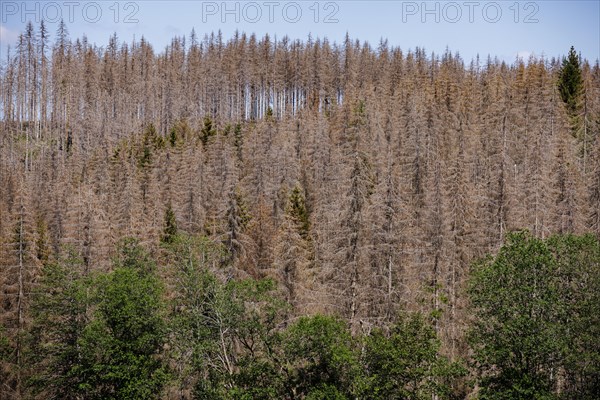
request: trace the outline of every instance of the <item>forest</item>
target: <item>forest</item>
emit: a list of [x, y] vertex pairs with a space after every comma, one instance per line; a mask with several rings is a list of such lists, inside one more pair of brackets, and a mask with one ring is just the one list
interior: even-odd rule
[[0, 65], [0, 399], [597, 399], [600, 394], [600, 69], [571, 48], [563, 58], [532, 57], [509, 64], [490, 56], [465, 62], [458, 53], [429, 54], [423, 49], [402, 50], [383, 40], [375, 46], [347, 37], [342, 44], [322, 38], [292, 39], [237, 33], [226, 39], [219, 33], [174, 37], [166, 48], [157, 51], [143, 38], [126, 43], [113, 34], [105, 47], [89, 43], [86, 37], [71, 38], [64, 22], [51, 34], [43, 22], [38, 27], [30, 23]]

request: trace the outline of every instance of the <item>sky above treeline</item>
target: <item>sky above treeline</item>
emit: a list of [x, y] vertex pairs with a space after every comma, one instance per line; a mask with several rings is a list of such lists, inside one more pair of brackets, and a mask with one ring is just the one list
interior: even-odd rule
[[279, 39], [286, 35], [293, 39], [322, 38], [326, 37], [332, 42], [342, 43], [347, 32], [351, 38], [369, 42], [373, 47], [377, 47], [382, 39], [387, 39], [390, 46], [396, 46], [406, 51], [417, 47], [439, 54], [448, 49], [454, 53], [458, 52], [467, 63], [479, 55], [483, 61], [490, 55], [512, 64], [518, 57], [526, 59], [530, 56], [560, 57], [565, 55], [573, 45], [581, 55], [593, 63], [600, 59], [600, 0], [577, 1], [345, 1], [176, 1], [157, 0], [129, 1], [14, 1], [2, 0], [0, 6], [0, 60], [4, 61], [8, 45], [14, 47], [28, 20], [38, 27], [42, 19], [47, 23], [53, 40], [60, 18], [66, 22], [71, 38], [77, 38], [85, 34], [90, 42], [102, 46], [107, 45], [109, 36], [116, 33], [120, 41], [129, 43], [144, 37], [160, 52], [174, 36], [189, 36], [193, 28], [200, 39], [206, 34], [221, 31], [226, 40], [237, 30], [262, 36], [268, 33], [272, 39]]

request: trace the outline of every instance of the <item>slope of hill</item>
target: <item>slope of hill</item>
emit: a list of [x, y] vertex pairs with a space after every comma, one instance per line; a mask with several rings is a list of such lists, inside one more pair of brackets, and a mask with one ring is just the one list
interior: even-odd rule
[[1, 98], [0, 177], [1, 319], [9, 331], [22, 323], [27, 296], [42, 267], [72, 246], [90, 271], [109, 271], [116, 243], [124, 236], [136, 236], [149, 249], [158, 254], [168, 209], [181, 232], [203, 235], [226, 246], [228, 275], [238, 277], [271, 277], [278, 281], [295, 314], [333, 313], [346, 319], [354, 331], [390, 322], [400, 309], [433, 313], [445, 353], [453, 357], [465, 354], [465, 281], [473, 260], [499, 248], [507, 231], [524, 228], [540, 239], [556, 233], [600, 233], [600, 66], [582, 62], [583, 89], [574, 115], [565, 107], [557, 86], [562, 61], [534, 58], [509, 65], [491, 59], [466, 63], [456, 54], [428, 55], [421, 49], [406, 52], [383, 43], [376, 48], [348, 39], [340, 45], [323, 40], [274, 40], [239, 34], [226, 41], [219, 35], [173, 39], [165, 51], [157, 52], [144, 40], [126, 45], [113, 36], [105, 49], [92, 46], [83, 38], [70, 40], [63, 25], [51, 45], [47, 32], [39, 36], [32, 28], [23, 34], [18, 49], [7, 57], [0, 76]]

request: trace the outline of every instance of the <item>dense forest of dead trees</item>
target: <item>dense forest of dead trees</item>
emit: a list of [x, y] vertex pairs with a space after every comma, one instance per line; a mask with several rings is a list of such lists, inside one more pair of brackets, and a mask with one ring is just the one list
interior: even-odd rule
[[222, 263], [231, 277], [273, 277], [280, 283], [295, 315], [330, 312], [347, 319], [355, 332], [384, 324], [400, 309], [422, 311], [430, 315], [450, 357], [464, 355], [464, 284], [471, 261], [499, 248], [507, 231], [525, 228], [541, 239], [555, 233], [600, 232], [600, 65], [582, 61], [583, 90], [576, 118], [567, 111], [556, 86], [562, 60], [533, 58], [508, 64], [491, 58], [464, 62], [457, 53], [427, 54], [423, 49], [405, 50], [380, 42], [376, 47], [348, 39], [339, 45], [323, 39], [260, 38], [240, 33], [226, 39], [218, 35], [177, 37], [161, 52], [144, 39], [126, 44], [113, 35], [105, 48], [90, 44], [85, 37], [71, 40], [63, 23], [52, 39], [45, 26], [29, 26], [1, 63], [0, 208], [0, 320], [11, 340], [18, 341], [28, 317], [28, 297], [41, 266], [60, 256], [67, 244], [76, 249], [88, 270], [108, 270], [116, 241], [125, 236], [137, 236], [149, 249], [158, 249], [168, 209], [182, 232], [205, 235], [226, 246], [228, 253]]

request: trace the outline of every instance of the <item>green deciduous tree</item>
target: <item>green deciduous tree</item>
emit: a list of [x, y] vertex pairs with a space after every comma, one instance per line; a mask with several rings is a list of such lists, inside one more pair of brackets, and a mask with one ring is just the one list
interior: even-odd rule
[[433, 397], [444, 398], [452, 398], [453, 388], [459, 382], [458, 378], [466, 374], [466, 370], [460, 364], [451, 362], [439, 353], [441, 344], [435, 333], [434, 329], [426, 323], [420, 313], [411, 315], [401, 315], [397, 323], [392, 326], [389, 333], [379, 328], [365, 338], [365, 350], [363, 354], [363, 363], [366, 373], [366, 382], [363, 397], [370, 399], [390, 399], [394, 398], [409, 399], [429, 399]]
[[559, 297], [556, 275], [557, 265], [545, 243], [525, 232], [507, 234], [506, 243], [495, 258], [487, 258], [474, 266], [469, 291], [475, 319], [470, 337], [481, 379], [481, 398], [488, 399], [530, 398], [552, 398], [558, 367], [558, 355], [562, 346], [557, 323], [564, 312], [557, 305]]
[[32, 303], [32, 325], [29, 331], [29, 349], [28, 362], [32, 369], [32, 377], [29, 382], [30, 391], [36, 398], [53, 399], [79, 399], [85, 392], [82, 388], [85, 378], [81, 372], [81, 359], [82, 355], [79, 341], [88, 322], [87, 308], [91, 305], [88, 293], [89, 284], [83, 274], [84, 268], [83, 261], [71, 250], [66, 257], [44, 267], [39, 282], [33, 294]]
[[196, 398], [249, 398], [277, 398], [274, 394], [279, 384], [273, 355], [277, 346], [276, 330], [281, 322], [283, 304], [276, 298], [274, 281], [266, 280], [226, 280], [219, 277], [212, 271], [221, 263], [223, 248], [204, 237], [179, 236], [170, 246], [171, 278], [173, 294], [170, 321], [170, 333], [173, 345], [170, 355], [181, 379], [179, 390], [183, 392], [193, 389]]
[[580, 237], [571, 235], [557, 236], [544, 240], [533, 237], [526, 231], [508, 234], [505, 244], [496, 257], [490, 257], [474, 265], [469, 294], [475, 319], [470, 333], [470, 337], [480, 377], [481, 398], [488, 399], [529, 398], [597, 398], [600, 391], [599, 323], [600, 283], [598, 267], [600, 263], [600, 243], [591, 235]]
[[165, 340], [166, 329], [163, 308], [162, 285], [155, 273], [153, 262], [136, 241], [127, 240], [122, 243], [113, 272], [100, 276], [96, 283], [97, 287], [95, 319], [86, 327], [81, 343], [84, 363], [81, 369], [87, 380], [82, 385], [88, 392], [90, 398], [114, 399], [147, 399], [160, 398], [161, 389], [167, 380], [167, 370], [161, 358], [161, 353]]
[[556, 259], [559, 288], [560, 301], [557, 307], [562, 307], [565, 311], [560, 326], [559, 334], [564, 340], [562, 367], [563, 373], [565, 378], [561, 388], [562, 398], [581, 399], [596, 399], [600, 394], [600, 242], [592, 235], [579, 236], [571, 235], [550, 237], [547, 242]]
[[357, 393], [361, 378], [359, 359], [347, 323], [333, 317], [318, 315], [311, 317], [302, 317], [282, 333], [284, 361], [286, 366], [285, 377], [285, 388], [291, 398], [312, 398], [316, 399], [333, 398], [351, 398], [353, 393]]

